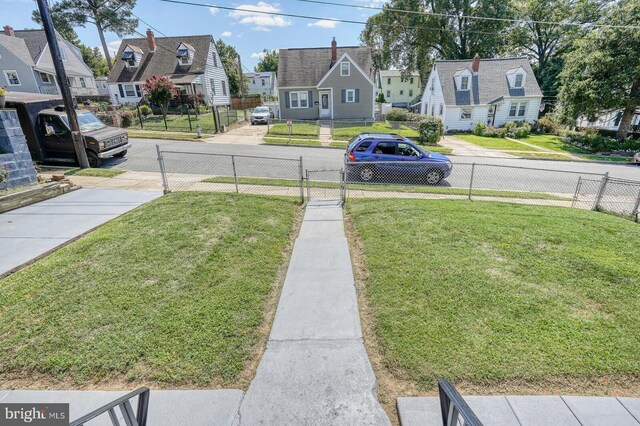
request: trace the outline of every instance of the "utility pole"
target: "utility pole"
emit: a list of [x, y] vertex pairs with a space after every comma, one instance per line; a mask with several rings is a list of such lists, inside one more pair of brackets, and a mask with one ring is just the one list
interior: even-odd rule
[[242, 70], [241, 61], [240, 55], [238, 53], [238, 58], [239, 78], [239, 82], [240, 86], [239, 88], [241, 99], [241, 107], [243, 111], [243, 114], [246, 120], [246, 115], [244, 111], [244, 92], [243, 88], [244, 84], [244, 75]]
[[63, 99], [65, 108], [72, 134], [72, 139], [79, 164], [81, 168], [90, 168], [78, 122], [77, 113], [74, 107], [73, 101], [66, 74], [63, 64], [55, 31], [48, 6], [47, 0], [37, 0], [38, 6], [49, 47], [56, 73], [56, 75]]

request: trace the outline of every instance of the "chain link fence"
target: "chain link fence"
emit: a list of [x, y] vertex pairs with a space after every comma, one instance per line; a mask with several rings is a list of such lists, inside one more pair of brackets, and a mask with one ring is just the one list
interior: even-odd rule
[[283, 158], [173, 151], [162, 151], [158, 146], [157, 151], [165, 192], [178, 191], [214, 191], [298, 197], [302, 203], [306, 200], [346, 200], [350, 198], [404, 198], [481, 200], [568, 207], [601, 211], [637, 220], [640, 206], [640, 182], [613, 178], [603, 174], [489, 164], [404, 161], [390, 162], [366, 162], [348, 163], [344, 167], [325, 170], [305, 170], [302, 158]]
[[165, 193], [175, 191], [199, 191], [230, 192], [254, 194], [299, 197], [302, 203], [304, 200], [304, 190], [302, 158], [295, 159], [204, 153], [196, 152], [164, 151], [157, 148], [158, 159]]

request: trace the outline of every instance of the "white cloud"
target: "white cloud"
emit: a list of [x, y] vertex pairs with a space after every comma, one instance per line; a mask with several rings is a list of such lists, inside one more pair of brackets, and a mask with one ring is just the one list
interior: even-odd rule
[[308, 27], [332, 28], [335, 28], [338, 23], [339, 22], [325, 19], [322, 19], [315, 22], [307, 24]]
[[[115, 55], [116, 55], [121, 43], [121, 40], [116, 40], [107, 43], [107, 47], [110, 55], [111, 55], [112, 59], [114, 59]], [[99, 51], [102, 55], [104, 58], [104, 52], [102, 46], [100, 45], [101, 46], [97, 46], [97, 47]]]
[[266, 54], [262, 51], [263, 52], [255, 52], [250, 55], [251, 58], [254, 59], [263, 59], [265, 55]]
[[277, 13], [281, 11], [277, 3], [270, 4], [263, 1], [258, 1], [258, 3], [254, 5], [248, 4], [241, 4], [233, 11], [229, 13], [229, 16], [235, 19], [241, 24], [248, 24], [253, 25], [252, 29], [255, 31], [270, 31], [269, 27], [285, 27], [291, 25], [291, 21], [280, 16], [269, 15], [261, 12]]
[[212, 15], [216, 15], [218, 13], [219, 9], [212, 7], [211, 8], [210, 6], [209, 11], [211, 14]]
[[232, 32], [228, 31], [225, 31], [221, 33], [221, 36], [224, 37], [230, 37], [232, 36]]

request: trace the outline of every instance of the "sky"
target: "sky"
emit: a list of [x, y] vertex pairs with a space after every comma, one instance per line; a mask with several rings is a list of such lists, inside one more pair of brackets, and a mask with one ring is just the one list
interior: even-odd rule
[[[275, 16], [236, 10], [232, 11], [202, 7], [166, 3], [158, 0], [138, 0], [134, 13], [168, 36], [211, 34], [216, 40], [220, 38], [237, 49], [241, 57], [243, 67], [251, 71], [260, 58], [263, 49], [271, 49], [302, 47], [329, 47], [333, 36], [339, 45], [358, 45], [363, 25], [333, 22], [319, 19], [312, 20]], [[264, 1], [192, 0], [195, 2], [251, 10], [271, 11], [312, 16], [322, 18], [334, 18], [364, 21], [376, 11], [371, 10], [321, 5], [301, 2], [297, 0], [284, 0], [277, 2]], [[0, 26], [11, 25], [14, 29], [35, 28], [39, 27], [31, 19], [31, 11], [37, 8], [34, 0], [0, 0], [1, 19]], [[101, 46], [95, 26], [88, 24], [86, 28], [75, 28], [83, 44], [91, 46]], [[121, 40], [115, 33], [107, 33], [106, 37], [111, 52], [117, 50]], [[385, 0], [346, 0], [346, 3], [357, 5], [373, 5], [380, 6]], [[140, 21], [137, 31], [144, 34], [149, 26]], [[140, 37], [134, 34], [128, 37]]]

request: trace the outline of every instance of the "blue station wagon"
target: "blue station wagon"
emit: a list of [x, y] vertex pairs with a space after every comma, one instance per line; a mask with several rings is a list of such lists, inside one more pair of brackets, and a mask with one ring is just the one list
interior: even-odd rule
[[362, 182], [401, 182], [414, 183], [423, 182], [429, 185], [436, 185], [451, 174], [452, 164], [449, 158], [441, 154], [424, 150], [420, 148], [410, 140], [401, 136], [393, 134], [359, 134], [349, 142], [345, 155], [345, 166], [350, 180], [356, 180]]

